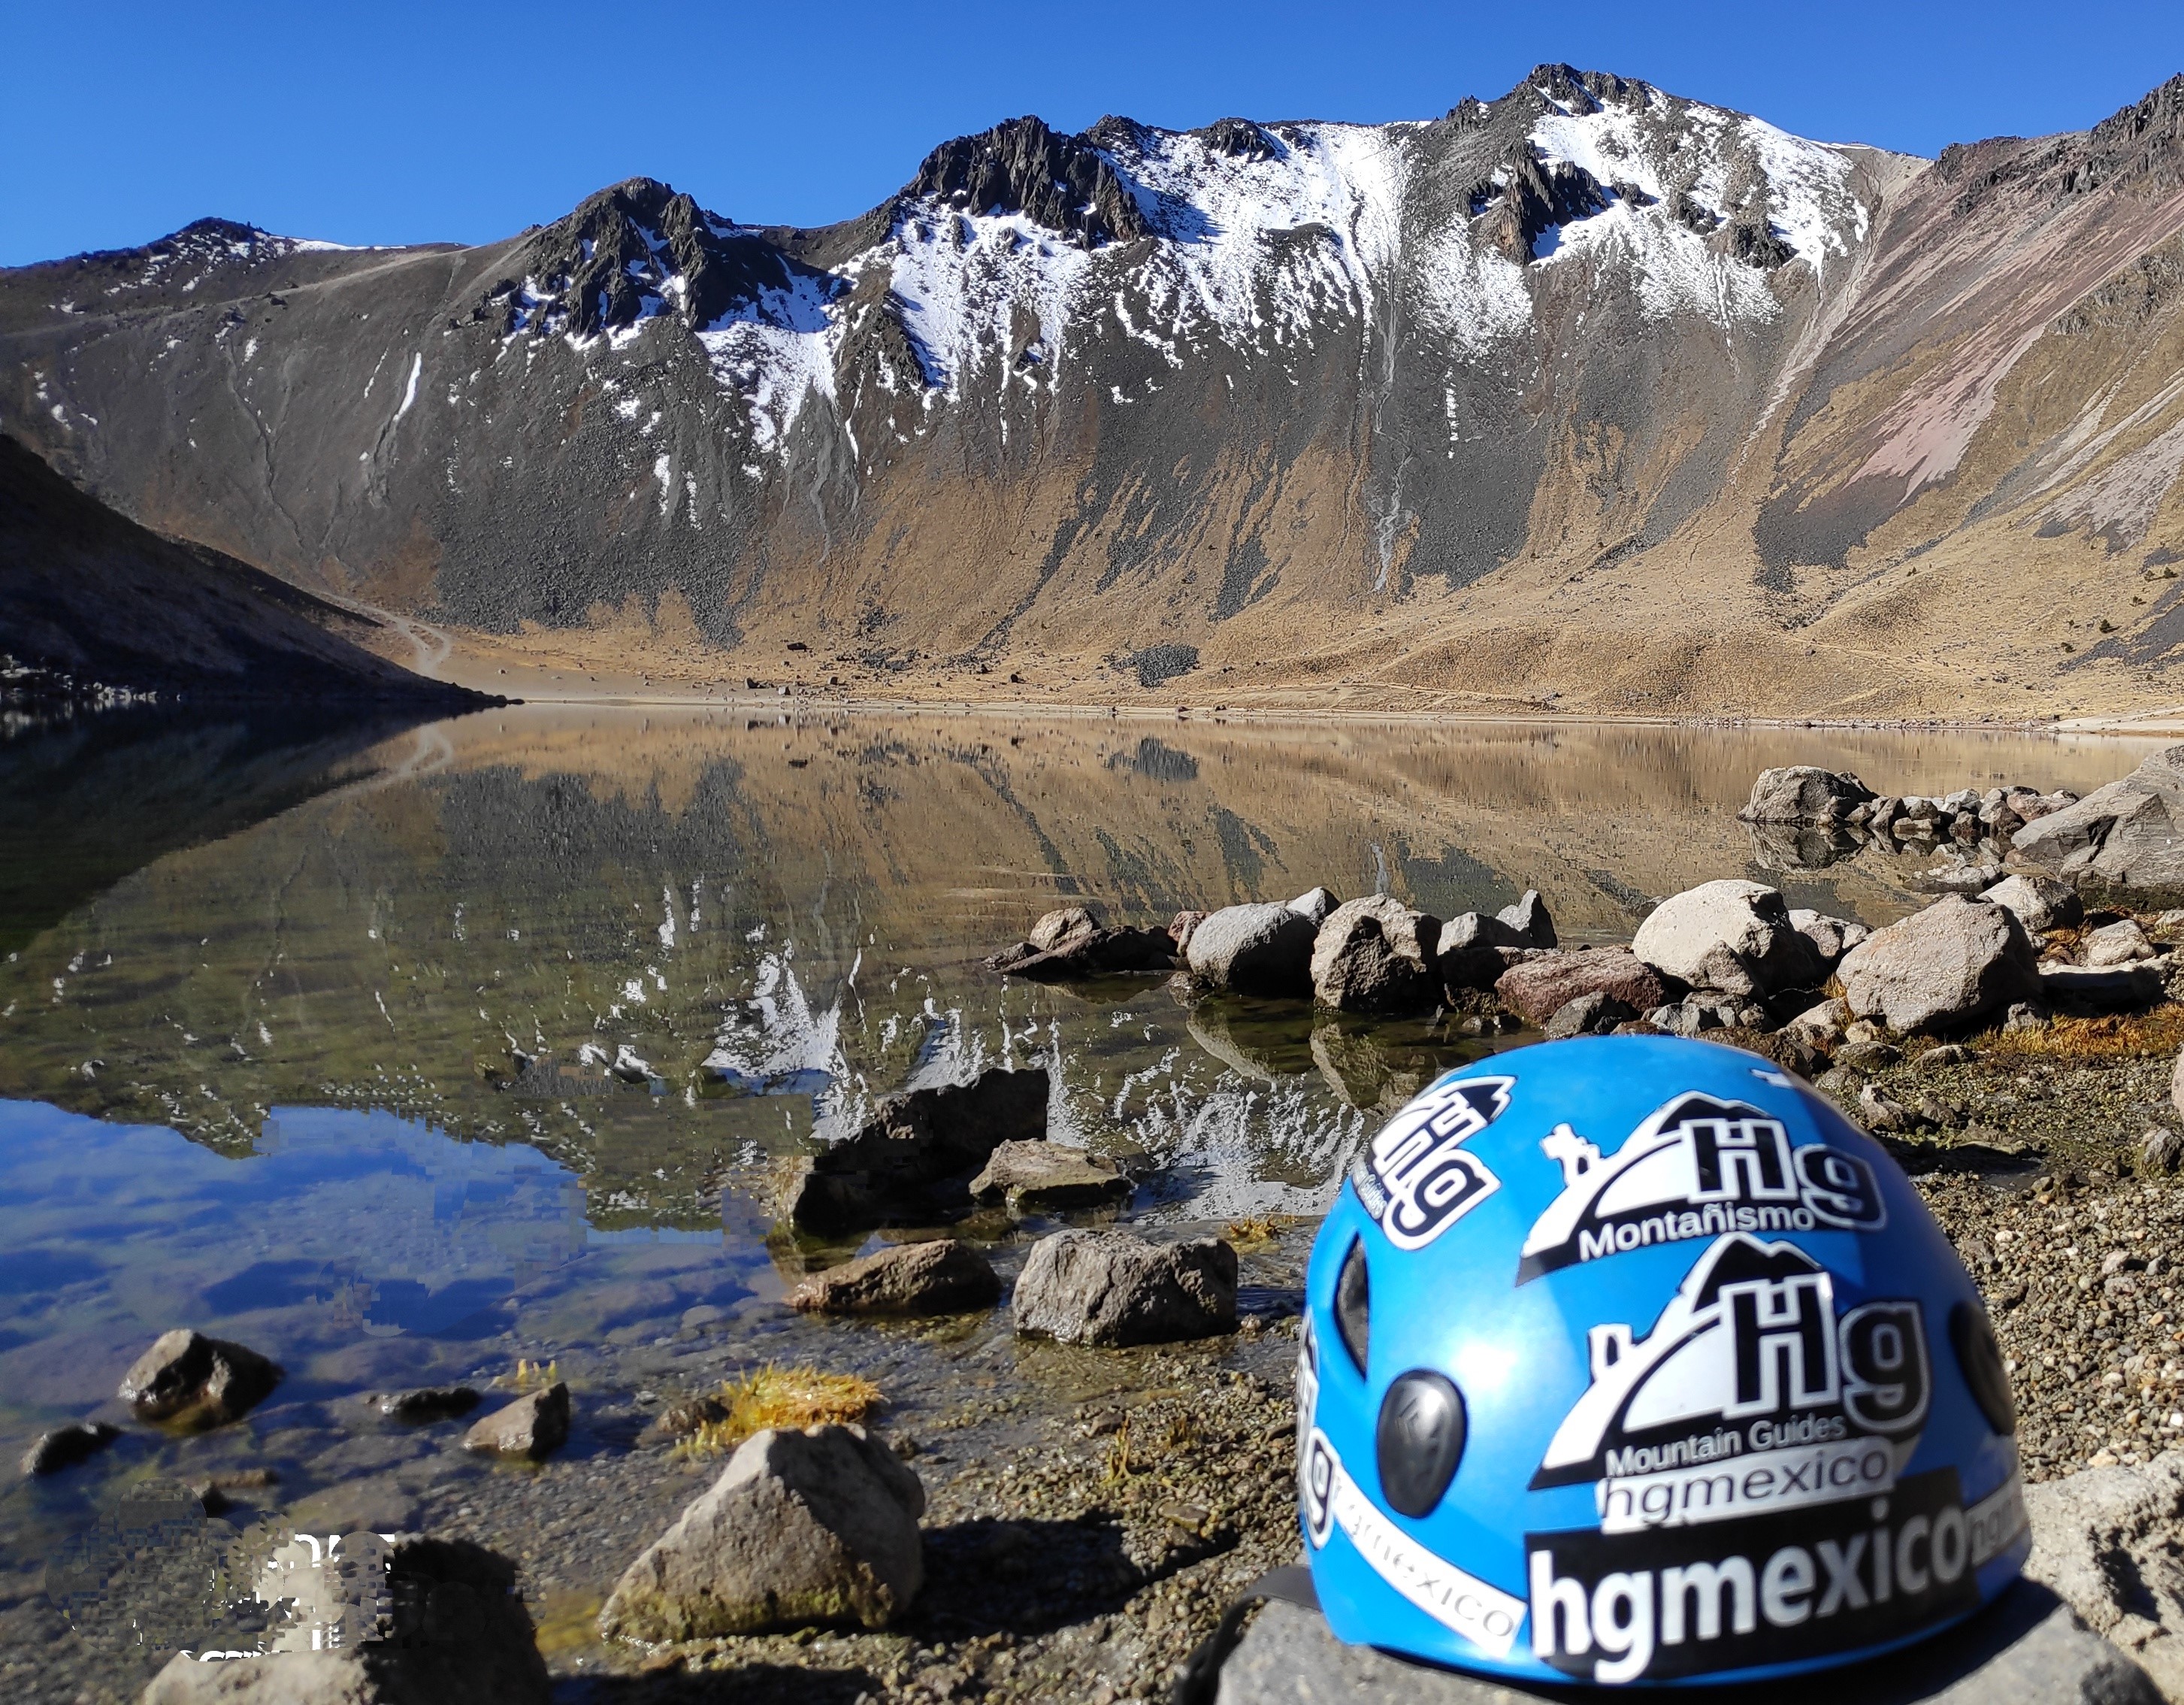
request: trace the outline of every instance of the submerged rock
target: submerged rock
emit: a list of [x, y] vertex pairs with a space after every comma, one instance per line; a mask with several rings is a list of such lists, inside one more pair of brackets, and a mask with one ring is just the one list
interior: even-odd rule
[[1019, 1333], [1104, 1347], [1196, 1339], [1233, 1331], [1236, 1324], [1236, 1256], [1228, 1244], [1212, 1237], [1157, 1245], [1128, 1233], [1067, 1231], [1045, 1238], [1034, 1246], [1017, 1283], [1013, 1302], [1014, 1326]]
[[943, 1314], [982, 1309], [999, 1300], [1001, 1283], [986, 1257], [969, 1244], [955, 1239], [938, 1239], [893, 1246], [808, 1277], [786, 1295], [788, 1306], [801, 1311], [830, 1314]]
[[2038, 997], [2041, 983], [2033, 947], [2016, 914], [2002, 905], [1951, 895], [1875, 933], [1847, 955], [1836, 970], [1850, 1010], [1860, 1018], [1880, 1018], [1899, 1034], [1914, 1034], [1970, 1025], [2001, 1013], [2013, 1003]]
[[932, 1222], [968, 1209], [967, 1180], [1002, 1143], [1042, 1138], [1045, 1131], [1050, 1081], [1044, 1070], [1012, 1071], [989, 1069], [971, 1084], [917, 1090], [883, 1100], [855, 1133], [819, 1152], [789, 1188], [787, 1216], [800, 1230], [829, 1237], [889, 1223]]
[[208, 1337], [185, 1328], [166, 1332], [131, 1366], [117, 1392], [138, 1419], [209, 1427], [234, 1421], [264, 1400], [284, 1376], [281, 1367], [242, 1344]]
[[1202, 919], [1190, 934], [1184, 958], [1192, 978], [1204, 987], [1269, 998], [1305, 998], [1312, 992], [1311, 966], [1318, 925], [1307, 915], [1276, 903], [1222, 908]]
[[1748, 802], [1738, 814], [1747, 822], [1784, 824], [1840, 823], [1848, 819], [1858, 808], [1869, 805], [1878, 797], [1854, 774], [1836, 773], [1809, 765], [1764, 769], [1755, 781]]
[[570, 1430], [571, 1403], [567, 1384], [557, 1382], [541, 1390], [522, 1397], [476, 1422], [464, 1436], [463, 1448], [476, 1453], [538, 1461], [565, 1444]]
[[1509, 966], [1493, 987], [1502, 1002], [1535, 1026], [1543, 1026], [1569, 1002], [1588, 994], [1600, 994], [1618, 1002], [1635, 1012], [1646, 1012], [1666, 1003], [1669, 991], [1658, 972], [1625, 949], [1608, 948], [1542, 953]]
[[476, 1407], [481, 1400], [481, 1393], [467, 1385], [419, 1389], [401, 1392], [381, 1394], [370, 1400], [382, 1416], [418, 1424], [460, 1417]]
[[1045, 1140], [1000, 1144], [969, 1188], [974, 1199], [1004, 1201], [1012, 1213], [1064, 1210], [1114, 1204], [1129, 1199], [1133, 1187], [1112, 1160]]
[[1436, 948], [1441, 931], [1440, 921], [1384, 895], [1350, 901], [1334, 910], [1319, 927], [1309, 963], [1313, 995], [1321, 1004], [1342, 1011], [1381, 1013], [1426, 1010], [1440, 1003], [1442, 984], [1436, 968]]
[[689, 1640], [791, 1627], [846, 1624], [882, 1628], [907, 1608], [923, 1585], [924, 1563], [918, 1521], [926, 1503], [918, 1476], [862, 1426], [827, 1425], [802, 1431], [770, 1429], [754, 1435], [736, 1451], [722, 1475], [623, 1573], [599, 1616], [599, 1627], [605, 1637], [650, 1641]]
[[1796, 928], [1780, 891], [1747, 880], [1727, 879], [1703, 884], [1666, 899], [1640, 925], [1630, 950], [1638, 959], [1685, 984], [1747, 998], [1762, 998], [1785, 990], [1812, 987], [1825, 979], [1819, 948]]
[[120, 1429], [109, 1423], [78, 1421], [48, 1431], [40, 1436], [23, 1458], [21, 1467], [24, 1476], [36, 1478], [58, 1473], [81, 1462], [106, 1448], [120, 1435]]

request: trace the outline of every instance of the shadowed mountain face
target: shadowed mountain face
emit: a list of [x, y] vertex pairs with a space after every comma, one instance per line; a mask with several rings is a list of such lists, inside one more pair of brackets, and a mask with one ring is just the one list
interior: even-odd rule
[[899, 196], [858, 220], [814, 232], [741, 226], [644, 179], [604, 190], [557, 224], [483, 248], [341, 251], [208, 221], [151, 246], [0, 273], [0, 407], [65, 472], [137, 517], [316, 584], [483, 630], [586, 626], [634, 611], [691, 641], [753, 647], [796, 635], [861, 657], [1106, 660], [1173, 645], [1271, 687], [1361, 676], [1414, 690], [1621, 708], [2017, 708], [2027, 686], [2119, 700], [2152, 690], [2184, 626], [2164, 565], [2184, 556], [2184, 77], [2086, 133], [1952, 148], [1936, 163], [1795, 138], [1763, 122], [1614, 76], [1544, 66], [1508, 95], [1418, 124], [1222, 123], [1180, 133], [1112, 118], [1072, 137], [1027, 117], [941, 146]]
[[23, 667], [71, 682], [77, 696], [96, 688], [210, 700], [413, 701], [437, 713], [482, 702], [464, 690], [426, 680], [368, 651], [335, 629], [365, 634], [378, 626], [215, 551], [160, 537], [81, 493], [13, 439], [0, 437], [0, 650]]

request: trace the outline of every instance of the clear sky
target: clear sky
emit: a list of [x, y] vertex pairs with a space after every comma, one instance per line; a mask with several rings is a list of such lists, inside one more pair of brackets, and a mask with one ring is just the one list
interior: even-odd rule
[[2184, 69], [2184, 4], [2179, 1], [1818, 0], [1818, 3], [1390, 3], [1386, 0], [1110, 0], [1110, 3], [769, 4], [543, 0], [488, 7], [411, 0], [205, 3], [207, 0], [0, 0], [0, 265], [144, 242], [206, 214], [348, 243], [489, 240], [561, 215], [593, 189], [632, 175], [665, 178], [717, 213], [752, 222], [822, 223], [863, 211], [903, 183], [933, 143], [1028, 111], [1074, 130], [1111, 111], [1178, 128], [1228, 115], [1376, 120], [1435, 116], [1467, 94], [1498, 95], [1543, 60], [1621, 71], [1686, 95], [1752, 111], [1798, 133], [1932, 154], [1950, 141], [2083, 128]]

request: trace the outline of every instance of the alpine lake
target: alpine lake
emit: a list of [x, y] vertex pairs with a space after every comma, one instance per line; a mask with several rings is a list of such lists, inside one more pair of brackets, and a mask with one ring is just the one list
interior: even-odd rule
[[[1736, 819], [1759, 769], [1796, 762], [1855, 771], [1883, 792], [1936, 794], [2008, 783], [2086, 791], [2133, 769], [2152, 741], [2022, 734], [877, 713], [526, 705], [411, 728], [112, 714], [11, 730], [0, 747], [0, 1435], [11, 1464], [42, 1431], [77, 1418], [128, 1419], [114, 1396], [122, 1372], [160, 1332], [184, 1324], [252, 1346], [287, 1370], [273, 1397], [239, 1423], [191, 1437], [140, 1426], [65, 1474], [0, 1480], [0, 1665], [14, 1697], [133, 1698], [160, 1638], [47, 1596], [48, 1573], [162, 1486], [265, 1470], [226, 1521], [472, 1532], [519, 1557], [556, 1669], [582, 1668], [591, 1612], [627, 1561], [705, 1482], [687, 1474], [632, 1505], [628, 1530], [531, 1543], [493, 1522], [527, 1474], [464, 1455], [460, 1427], [404, 1428], [358, 1400], [370, 1393], [458, 1382], [504, 1394], [545, 1367], [572, 1389], [575, 1431], [557, 1462], [612, 1465], [665, 1404], [767, 1363], [863, 1375], [885, 1395], [881, 1426], [925, 1439], [928, 1484], [1006, 1457], [1010, 1425], [1148, 1400], [1143, 1361], [1014, 1339], [1006, 1308], [936, 1322], [847, 1322], [795, 1314], [782, 1298], [805, 1272], [860, 1251], [797, 1242], [771, 1210], [785, 1170], [886, 1093], [1008, 1065], [1049, 1071], [1049, 1136], [1123, 1160], [1137, 1188], [1116, 1219], [1152, 1229], [1232, 1229], [1250, 1331], [1174, 1354], [1279, 1384], [1312, 1228], [1356, 1145], [1442, 1069], [1535, 1037], [1466, 1037], [1450, 1016], [1364, 1022], [1295, 1004], [1193, 998], [1156, 975], [1059, 987], [1005, 980], [982, 964], [1052, 907], [1089, 903], [1119, 924], [1329, 886], [1340, 897], [1386, 891], [1443, 919], [1541, 891], [1565, 943], [1625, 941], [1652, 901], [1710, 878], [1748, 875], [1817, 909], [1879, 925], [1925, 903], [1939, 854], [1783, 847]], [[1055, 1220], [967, 1223], [1006, 1279]], [[947, 1445], [972, 1409], [990, 1423], [975, 1457]]]

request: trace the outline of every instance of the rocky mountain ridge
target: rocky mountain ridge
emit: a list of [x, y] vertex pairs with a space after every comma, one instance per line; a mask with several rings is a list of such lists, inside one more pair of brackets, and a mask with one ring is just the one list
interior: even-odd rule
[[343, 251], [206, 221], [149, 247], [0, 272], [0, 418], [124, 512], [318, 588], [565, 655], [716, 679], [797, 638], [865, 679], [920, 689], [1022, 666], [1072, 696], [1128, 688], [1110, 665], [1162, 646], [1195, 657], [1231, 702], [1362, 696], [1411, 707], [2014, 713], [2159, 702], [2184, 623], [2167, 565], [2184, 555], [2183, 77], [2085, 133], [1953, 147], [1935, 162], [1794, 137], [1762, 121], [1612, 75], [1545, 65], [1499, 101], [1466, 100], [1439, 120], [1376, 126], [1230, 120], [1186, 132], [1109, 117], [1075, 137], [1025, 117], [937, 148], [900, 193], [860, 218], [812, 231], [741, 226], [649, 179], [604, 189], [556, 223], [487, 247]]

